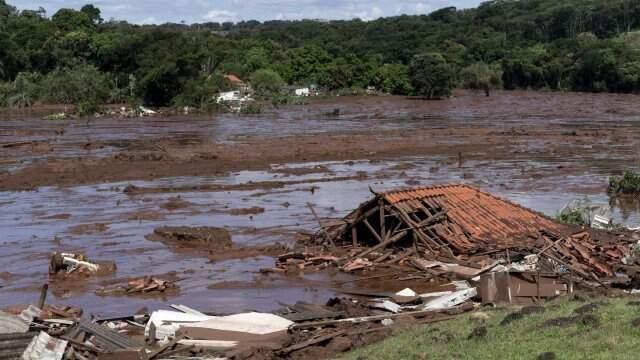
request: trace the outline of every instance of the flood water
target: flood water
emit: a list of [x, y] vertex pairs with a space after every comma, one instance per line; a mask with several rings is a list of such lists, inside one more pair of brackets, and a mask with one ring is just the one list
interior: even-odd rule
[[[313, 204], [321, 218], [340, 218], [371, 196], [369, 188], [379, 191], [402, 187], [465, 182], [552, 217], [570, 200], [587, 197], [597, 204], [612, 204], [616, 221], [632, 226], [640, 225], [639, 204], [611, 201], [604, 191], [610, 174], [637, 166], [637, 145], [611, 137], [594, 137], [592, 143], [571, 144], [572, 151], [564, 151], [562, 144], [553, 144], [559, 150], [549, 153], [547, 140], [523, 137], [518, 151], [483, 159], [483, 153], [469, 154], [469, 160], [426, 154], [371, 161], [365, 159], [272, 165], [270, 170], [237, 172], [215, 177], [181, 177], [66, 187], [45, 187], [31, 192], [0, 192], [0, 273], [0, 306], [36, 301], [41, 284], [48, 282], [49, 255], [54, 251], [83, 252], [92, 260], [114, 260], [118, 266], [116, 274], [74, 283], [51, 283], [50, 302], [81, 306], [89, 313], [109, 314], [130, 313], [144, 306], [153, 309], [180, 303], [206, 311], [228, 313], [251, 309], [267, 311], [295, 301], [322, 302], [335, 295], [335, 284], [350, 277], [339, 273], [309, 273], [299, 276], [261, 275], [258, 269], [272, 267], [275, 259], [265, 256], [247, 259], [212, 262], [200, 254], [175, 250], [165, 244], [144, 239], [158, 226], [216, 226], [230, 229], [235, 245], [252, 245], [294, 242], [298, 233], [318, 230], [306, 203]], [[494, 127], [496, 131], [526, 131], [528, 123], [539, 122], [573, 131], [601, 131], [614, 128], [632, 135], [640, 128], [640, 104], [634, 96], [571, 94], [503, 93], [488, 102], [475, 95], [427, 104], [397, 98], [365, 99], [324, 99], [311, 106], [287, 108], [273, 113], [247, 118], [234, 116], [129, 120], [54, 123], [31, 119], [27, 130], [16, 114], [0, 123], [0, 143], [56, 138], [53, 151], [23, 157], [19, 166], [35, 161], [47, 161], [49, 157], [108, 156], [119, 148], [119, 143], [149, 137], [192, 136], [213, 138], [217, 141], [232, 142], [251, 137], [263, 138], [343, 131], [428, 128], [453, 127]], [[175, 273], [182, 293], [171, 298], [99, 297], [92, 292], [101, 285], [117, 279]], [[259, 183], [280, 180], [282, 187], [216, 191], [184, 191], [127, 195], [121, 190], [128, 185], [175, 188], [219, 184]], [[74, 144], [99, 139], [112, 145], [81, 154]], [[162, 206], [176, 195], [192, 205], [171, 211]], [[231, 215], [228, 210], [261, 207], [265, 212], [253, 215]], [[99, 231], [75, 231], [79, 225], [105, 224]], [[323, 114], [341, 108], [341, 115], [335, 119]], [[318, 169], [295, 175], [295, 168]], [[55, 135], [56, 127], [64, 127], [65, 135]], [[450, 146], [465, 142], [452, 136]], [[17, 165], [13, 163], [2, 170], [13, 171]], [[215, 286], [226, 281], [228, 286]]]

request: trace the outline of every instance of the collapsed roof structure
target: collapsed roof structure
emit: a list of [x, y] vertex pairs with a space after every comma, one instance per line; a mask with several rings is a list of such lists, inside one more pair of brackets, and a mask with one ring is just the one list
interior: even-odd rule
[[341, 224], [329, 227], [319, 235], [328, 243], [361, 249], [351, 257], [379, 263], [401, 259], [416, 258], [448, 262], [479, 268], [485, 266], [488, 258], [509, 260], [520, 259], [528, 255], [540, 255], [549, 261], [547, 269], [554, 272], [561, 268], [576, 274], [585, 279], [599, 281], [615, 277], [617, 272], [631, 270], [623, 263], [630, 255], [631, 244], [635, 241], [628, 237], [621, 237], [601, 231], [580, 229], [559, 223], [543, 215], [467, 185], [446, 185], [375, 193], [374, 197], [346, 216]]

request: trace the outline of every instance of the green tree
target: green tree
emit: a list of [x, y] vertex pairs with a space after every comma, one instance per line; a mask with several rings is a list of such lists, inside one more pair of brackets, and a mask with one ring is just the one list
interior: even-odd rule
[[389, 93], [395, 95], [408, 95], [412, 92], [411, 81], [409, 75], [409, 67], [402, 64], [386, 64], [379, 68], [378, 82], [374, 85], [385, 93]]
[[486, 96], [490, 96], [490, 89], [502, 88], [502, 71], [499, 64], [488, 65], [484, 63], [475, 63], [463, 69], [461, 73], [462, 86], [468, 89], [484, 90]]
[[254, 73], [251, 77], [251, 82], [252, 86], [257, 93], [263, 95], [277, 92], [284, 82], [281, 76], [276, 72], [272, 70], [268, 69], [260, 69]]
[[101, 10], [93, 5], [91, 4], [87, 4], [82, 7], [80, 11], [88, 16], [89, 19], [95, 24], [99, 24], [103, 22], [103, 20], [101, 16]]
[[86, 28], [90, 28], [93, 24], [92, 20], [85, 12], [78, 11], [71, 9], [67, 9], [63, 8], [54, 14], [52, 18], [53, 23], [62, 31], [72, 31], [81, 29]]
[[202, 110], [214, 110], [217, 108], [216, 97], [220, 91], [224, 90], [224, 78], [222, 74], [217, 73], [205, 78], [200, 78], [189, 80], [184, 86], [183, 91], [172, 100], [173, 105], [180, 107], [189, 106], [198, 108]]
[[410, 70], [410, 76], [414, 91], [418, 95], [430, 99], [437, 99], [449, 96], [452, 88], [452, 75], [450, 67], [441, 53], [431, 53], [419, 54], [415, 56], [411, 63]]
[[73, 104], [83, 104], [88, 108], [93, 108], [108, 101], [112, 90], [111, 88], [112, 84], [108, 75], [99, 71], [97, 68], [91, 65], [78, 65], [74, 67], [58, 69], [45, 76], [41, 83], [40, 98], [44, 101], [52, 103]]

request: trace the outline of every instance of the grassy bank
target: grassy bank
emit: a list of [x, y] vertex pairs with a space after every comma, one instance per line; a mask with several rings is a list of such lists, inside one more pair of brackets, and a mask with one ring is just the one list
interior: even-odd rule
[[[403, 332], [383, 342], [347, 354], [343, 359], [522, 359], [633, 359], [639, 358], [640, 340], [640, 319], [640, 302], [634, 302], [633, 297], [623, 299], [599, 299], [595, 301], [585, 302], [562, 299], [545, 305], [544, 313], [531, 314], [515, 320], [506, 325], [500, 324], [506, 316], [518, 310], [518, 307], [486, 310], [481, 311], [487, 316], [472, 313], [463, 315], [447, 322], [417, 327]], [[599, 305], [592, 311], [579, 316], [575, 311], [586, 310], [592, 302]], [[470, 336], [475, 329], [476, 336]]]

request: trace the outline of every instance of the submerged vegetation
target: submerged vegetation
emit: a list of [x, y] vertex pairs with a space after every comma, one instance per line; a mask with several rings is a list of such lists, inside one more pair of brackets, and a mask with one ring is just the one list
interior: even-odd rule
[[367, 22], [356, 19], [348, 21], [248, 21], [237, 23], [171, 24], [139, 26], [116, 20], [105, 21], [96, 6], [86, 5], [79, 10], [63, 9], [49, 16], [43, 9], [21, 11], [0, 0], [0, 106], [25, 107], [41, 101], [80, 104], [89, 109], [103, 103], [136, 102], [154, 106], [187, 106], [215, 110], [214, 93], [233, 89], [222, 75], [233, 74], [254, 84], [261, 95], [277, 93], [283, 84], [306, 86], [314, 84], [331, 93], [344, 93], [344, 89], [364, 89], [371, 87], [386, 93], [437, 98], [447, 97], [453, 88], [460, 87], [483, 90], [488, 94], [495, 88], [628, 92], [640, 92], [640, 4], [640, 0], [571, 0], [559, 2], [551, 0], [489, 1], [474, 9], [443, 8], [428, 15], [390, 17]]
[[618, 195], [623, 194], [631, 194], [640, 195], [640, 174], [631, 171], [627, 171], [621, 176], [614, 176], [609, 179], [608, 193]]

